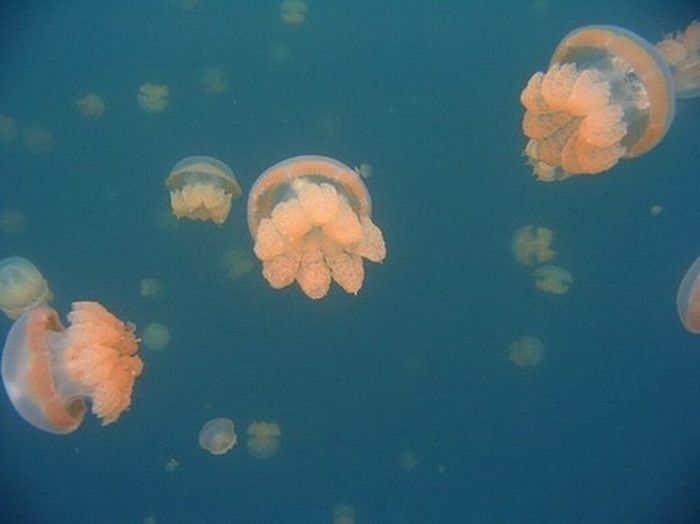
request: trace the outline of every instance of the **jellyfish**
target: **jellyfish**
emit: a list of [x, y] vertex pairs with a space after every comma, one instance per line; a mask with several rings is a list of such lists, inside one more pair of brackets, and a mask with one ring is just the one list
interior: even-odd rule
[[24, 213], [22, 211], [10, 208], [4, 208], [0, 214], [0, 231], [9, 235], [18, 235], [24, 231], [26, 222]]
[[263, 263], [263, 275], [275, 290], [288, 286], [296, 280], [304, 293], [313, 300], [326, 296], [332, 279], [348, 293], [357, 294], [363, 285], [364, 275], [363, 258], [376, 262], [383, 261], [387, 253], [381, 230], [371, 221], [371, 198], [360, 176], [347, 166], [333, 159], [319, 156], [299, 156], [276, 164], [260, 175], [250, 192], [248, 200], [248, 226], [255, 243], [254, 252]]
[[139, 283], [139, 291], [140, 295], [144, 298], [155, 299], [162, 297], [165, 291], [163, 286], [158, 279], [154, 278], [143, 278]]
[[166, 326], [157, 322], [147, 324], [141, 333], [142, 340], [145, 347], [152, 351], [160, 351], [168, 346], [170, 339], [170, 332]]
[[222, 161], [206, 156], [191, 156], [185, 158], [176, 164], [167, 178], [165, 184], [169, 191], [172, 211], [177, 218], [185, 217], [193, 220], [210, 220], [221, 225], [228, 217], [232, 202], [243, 192], [233, 173]]
[[105, 104], [101, 97], [94, 93], [90, 93], [85, 96], [77, 100], [76, 104], [81, 115], [87, 118], [97, 118], [102, 116], [105, 110]]
[[42, 125], [34, 123], [26, 126], [22, 131], [22, 139], [28, 151], [33, 154], [44, 154], [49, 152], [53, 149], [54, 143], [54, 138], [52, 133]]
[[246, 446], [250, 454], [254, 457], [260, 459], [266, 459], [272, 457], [278, 452], [280, 444], [281, 432], [280, 426], [274, 422], [257, 421], [250, 424], [247, 429], [247, 441]]
[[574, 280], [570, 272], [568, 270], [552, 264], [539, 267], [533, 271], [535, 279], [535, 287], [544, 292], [557, 295], [561, 295], [567, 293]]
[[206, 423], [199, 432], [199, 444], [201, 448], [208, 451], [214, 455], [221, 455], [226, 453], [235, 446], [237, 439], [233, 421], [227, 418], [214, 418]]
[[24, 312], [52, 300], [53, 296], [48, 284], [37, 267], [27, 259], [20, 257], [10, 257], [0, 261], [0, 309], [11, 319], [15, 319]]
[[685, 328], [689, 331], [696, 334], [700, 334], [700, 257], [698, 257], [691, 265], [685, 274], [678, 289], [676, 298], [677, 310], [681, 321]]
[[556, 253], [551, 247], [553, 239], [553, 231], [543, 226], [525, 225], [516, 230], [511, 239], [511, 251], [515, 259], [521, 264], [528, 266], [544, 263], [555, 257]]
[[333, 509], [332, 514], [333, 524], [355, 524], [356, 520], [356, 512], [352, 505], [342, 502], [344, 503], [338, 503]]
[[146, 112], [153, 113], [159, 113], [166, 109], [169, 103], [169, 87], [166, 85], [153, 84], [148, 83], [140, 85], [138, 92], [137, 98], [140, 105]]
[[0, 143], [4, 143], [13, 141], [17, 137], [18, 131], [17, 125], [14, 120], [14, 119], [4, 114], [0, 114]]
[[280, 16], [282, 21], [285, 25], [296, 26], [302, 25], [305, 21], [308, 11], [308, 6], [304, 0], [284, 0], [280, 5]]
[[373, 167], [370, 163], [364, 162], [354, 168], [354, 170], [364, 179], [368, 179], [372, 176], [373, 172]]
[[525, 335], [518, 340], [512, 343], [509, 347], [510, 352], [509, 359], [513, 364], [519, 367], [536, 367], [544, 357], [545, 352], [543, 343], [538, 337], [531, 335]]
[[227, 92], [229, 86], [225, 71], [220, 67], [208, 67], [203, 73], [200, 79], [200, 82], [204, 88], [206, 94], [223, 94]]
[[548, 71], [535, 73], [521, 94], [521, 102], [526, 109], [522, 125], [524, 133], [529, 140], [524, 150], [536, 178], [542, 181], [564, 180], [574, 175], [595, 175], [611, 169], [621, 158], [634, 158], [648, 152], [662, 140], [674, 119], [675, 97], [684, 92], [676, 93], [668, 63], [656, 48], [637, 35], [625, 29], [612, 26], [586, 26], [569, 33], [554, 51]]
[[61, 434], [71, 433], [81, 425], [85, 412], [85, 402], [88, 398], [92, 404], [92, 412], [102, 420], [102, 426], [114, 422], [130, 405], [134, 381], [142, 373], [143, 363], [137, 354], [138, 342], [134, 334], [134, 326], [121, 321], [99, 303], [83, 301], [72, 303], [72, 310], [68, 315], [69, 327], [65, 328], [55, 310], [45, 305], [36, 307], [22, 314], [13, 324], [7, 337], [2, 357], [2, 378], [7, 393], [16, 411], [30, 424], [44, 431]]
[[672, 74], [677, 98], [692, 98], [700, 95], [700, 22], [694, 20], [684, 31], [669, 35], [655, 46], [668, 63]]
[[397, 461], [399, 466], [403, 471], [408, 473], [414, 470], [419, 464], [419, 459], [413, 451], [403, 451], [399, 456]]

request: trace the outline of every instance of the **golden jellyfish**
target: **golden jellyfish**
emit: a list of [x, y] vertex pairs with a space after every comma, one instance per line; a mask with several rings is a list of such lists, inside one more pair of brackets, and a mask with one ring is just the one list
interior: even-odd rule
[[144, 298], [157, 299], [163, 296], [164, 292], [164, 288], [160, 281], [154, 278], [142, 278], [139, 283], [139, 294]]
[[511, 251], [515, 259], [521, 264], [528, 266], [544, 263], [555, 257], [556, 253], [551, 247], [553, 239], [553, 231], [543, 226], [525, 225], [516, 230], [511, 239]]
[[237, 441], [237, 435], [236, 435], [233, 421], [227, 418], [214, 418], [206, 423], [199, 432], [199, 444], [201, 448], [206, 450], [215, 455], [221, 455], [226, 453], [233, 448]]
[[553, 265], [545, 265], [535, 269], [533, 273], [535, 278], [535, 287], [542, 291], [550, 294], [561, 295], [567, 293], [574, 280], [570, 272], [563, 268]]
[[72, 303], [72, 310], [68, 315], [69, 327], [65, 328], [55, 310], [47, 306], [36, 307], [24, 313], [13, 324], [7, 337], [2, 357], [2, 378], [7, 393], [16, 411], [30, 424], [44, 431], [66, 435], [81, 426], [86, 409], [85, 402], [88, 398], [92, 404], [92, 412], [102, 420], [102, 426], [114, 422], [130, 405], [134, 381], [142, 373], [143, 363], [137, 354], [138, 342], [133, 332], [133, 326], [122, 322], [99, 303], [86, 301]]
[[694, 20], [684, 31], [668, 36], [655, 46], [670, 66], [677, 98], [692, 98], [700, 95], [700, 22]]
[[53, 296], [48, 284], [39, 270], [33, 263], [23, 257], [10, 257], [0, 261], [0, 309], [11, 319], [15, 319], [24, 312], [52, 300]]
[[356, 520], [356, 512], [353, 506], [347, 503], [338, 503], [333, 509], [332, 514], [333, 524], [355, 524]]
[[280, 5], [280, 16], [282, 21], [285, 25], [296, 26], [302, 25], [305, 21], [308, 11], [308, 4], [303, 0], [284, 0]]
[[542, 181], [562, 180], [574, 175], [591, 175], [601, 173], [613, 167], [620, 159], [640, 156], [655, 147], [665, 135], [673, 120], [675, 108], [675, 94], [669, 66], [655, 47], [637, 35], [623, 28], [611, 26], [588, 26], [577, 29], [566, 35], [554, 52], [547, 72], [534, 74], [521, 94], [521, 102], [526, 109], [522, 125], [524, 133], [529, 140], [525, 152], [535, 177]]
[[221, 225], [228, 217], [232, 202], [243, 192], [232, 171], [222, 161], [206, 156], [189, 156], [177, 163], [164, 183], [170, 192], [171, 210], [178, 219], [183, 217], [195, 220], [210, 220]]
[[203, 73], [200, 79], [200, 83], [204, 88], [206, 94], [213, 94], [217, 95], [226, 93], [228, 91], [229, 85], [225, 71], [220, 67], [208, 67]]
[[545, 352], [543, 343], [538, 337], [530, 335], [525, 335], [518, 340], [512, 343], [509, 347], [510, 352], [509, 359], [513, 364], [519, 367], [537, 367], [544, 357]]
[[18, 235], [24, 231], [26, 222], [24, 213], [19, 210], [7, 208], [0, 213], [0, 231], [9, 235]]
[[14, 119], [4, 114], [0, 114], [0, 143], [4, 143], [14, 141], [18, 134], [18, 129]]
[[76, 104], [81, 115], [87, 118], [97, 118], [103, 116], [105, 109], [105, 104], [101, 97], [94, 93], [90, 93], [85, 96], [77, 100]]
[[153, 84], [148, 83], [140, 85], [137, 96], [139, 104], [146, 112], [153, 113], [159, 113], [166, 109], [169, 103], [169, 88], [167, 85]]
[[41, 124], [28, 124], [22, 131], [22, 139], [26, 148], [30, 153], [37, 154], [42, 154], [50, 152], [54, 146], [54, 138], [52, 133]]
[[279, 450], [281, 435], [281, 429], [279, 425], [274, 422], [257, 421], [250, 424], [247, 429], [247, 439], [246, 446], [250, 454], [257, 459], [266, 459], [275, 455]]
[[678, 314], [682, 323], [687, 330], [696, 334], [700, 334], [700, 257], [694, 261], [686, 272], [677, 291], [676, 302]]
[[150, 323], [141, 331], [141, 336], [144, 346], [151, 351], [160, 351], [164, 349], [168, 346], [171, 337], [168, 329], [165, 325], [155, 322], [154, 323]]
[[332, 279], [348, 293], [357, 294], [363, 285], [364, 275], [363, 257], [376, 263], [383, 261], [386, 255], [386, 248], [381, 230], [371, 221], [371, 198], [360, 176], [349, 167], [333, 159], [320, 156], [299, 156], [280, 162], [262, 173], [251, 189], [248, 200], [248, 227], [255, 242], [254, 253], [263, 263], [263, 276], [274, 289], [284, 288], [296, 281], [307, 296], [313, 299], [320, 299], [328, 293]]

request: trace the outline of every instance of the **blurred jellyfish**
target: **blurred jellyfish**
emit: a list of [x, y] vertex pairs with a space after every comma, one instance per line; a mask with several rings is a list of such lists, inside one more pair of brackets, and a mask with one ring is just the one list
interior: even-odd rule
[[667, 35], [665, 39], [655, 46], [669, 64], [673, 77], [677, 98], [692, 98], [700, 95], [700, 22], [694, 20], [684, 31], [671, 35]]
[[16, 139], [18, 132], [17, 124], [15, 122], [12, 118], [4, 114], [0, 114], [0, 143], [10, 142]]
[[536, 268], [533, 273], [535, 278], [535, 287], [544, 292], [557, 295], [561, 295], [567, 293], [574, 280], [570, 272], [563, 268], [553, 265], [546, 265]]
[[0, 309], [11, 319], [16, 319], [19, 315], [28, 310], [51, 301], [53, 296], [48, 284], [37, 267], [31, 261], [21, 257], [10, 257], [0, 261]]
[[287, 43], [283, 42], [276, 42], [271, 45], [268, 52], [269, 57], [275, 65], [280, 66], [289, 63], [292, 58], [293, 53], [291, 47]]
[[652, 205], [650, 209], [650, 213], [652, 216], [656, 216], [660, 215], [663, 211], [663, 207], [660, 205]]
[[691, 265], [684, 275], [677, 292], [676, 302], [678, 314], [682, 323], [687, 330], [696, 334], [700, 334], [700, 257], [698, 257]]
[[510, 350], [509, 359], [513, 364], [519, 367], [535, 367], [540, 363], [544, 356], [545, 352], [543, 343], [538, 337], [530, 335], [525, 335], [518, 340], [509, 345]]
[[257, 459], [266, 459], [272, 457], [278, 452], [280, 444], [281, 432], [280, 426], [274, 422], [268, 422], [261, 421], [251, 423], [247, 429], [247, 441], [246, 446], [250, 454]]
[[7, 208], [0, 213], [0, 232], [10, 235], [19, 235], [24, 231], [26, 222], [24, 214], [20, 211], [15, 209]]
[[411, 451], [405, 451], [400, 454], [398, 460], [398, 464], [401, 469], [406, 472], [410, 472], [414, 470], [418, 465], [419, 461], [415, 453]]
[[78, 109], [82, 116], [89, 118], [97, 118], [103, 116], [105, 109], [105, 104], [101, 97], [94, 93], [90, 93], [85, 96], [77, 100], [76, 102]]
[[214, 418], [206, 423], [199, 432], [199, 444], [201, 448], [206, 450], [215, 455], [221, 455], [226, 453], [233, 448], [237, 441], [233, 421], [227, 418]]
[[553, 232], [546, 227], [530, 225], [525, 225], [516, 230], [511, 239], [511, 251], [515, 259], [521, 264], [528, 266], [539, 264], [549, 261], [556, 255], [555, 251], [550, 248], [553, 240]]
[[373, 166], [368, 163], [364, 162], [357, 166], [353, 169], [364, 179], [368, 179], [372, 176], [373, 172]]
[[50, 152], [54, 146], [54, 139], [52, 133], [42, 125], [38, 124], [30, 124], [22, 129], [22, 139], [28, 151], [34, 154], [41, 154]]
[[142, 278], [139, 284], [139, 291], [140, 295], [144, 298], [155, 299], [162, 297], [164, 293], [164, 288], [160, 281], [154, 278]]
[[85, 412], [85, 399], [92, 402], [92, 412], [102, 420], [102, 426], [114, 422], [130, 405], [134, 381], [142, 372], [143, 364], [137, 354], [138, 344], [131, 325], [122, 322], [97, 302], [74, 302], [68, 316], [69, 328], [64, 327], [55, 310], [47, 306], [36, 307], [22, 314], [13, 324], [7, 337], [2, 357], [2, 379], [8, 395], [17, 412], [29, 423], [44, 431], [63, 434], [72, 432], [81, 425]]
[[239, 248], [233, 248], [225, 251], [222, 261], [222, 266], [227, 272], [229, 277], [233, 280], [237, 280], [246, 274], [253, 271], [255, 267], [255, 264], [247, 249]]
[[586, 26], [569, 33], [558, 46], [550, 61], [550, 69], [545, 73], [539, 72], [532, 76], [521, 95], [521, 102], [526, 110], [521, 127], [529, 140], [525, 153], [536, 177], [543, 181], [562, 180], [574, 175], [602, 173], [615, 165], [620, 158], [633, 158], [648, 152], [661, 141], [673, 121], [675, 107], [674, 88], [668, 65], [656, 48], [637, 35], [625, 29], [612, 26]]
[[175, 470], [179, 465], [178, 461], [174, 458], [170, 458], [165, 464], [164, 467], [165, 470], [170, 473], [175, 471]]
[[140, 85], [137, 97], [138, 101], [141, 107], [146, 111], [150, 113], [159, 113], [166, 109], [169, 103], [169, 87], [166, 85], [153, 84], [148, 83]]
[[200, 1], [201, 0], [181, 0], [181, 5], [184, 10], [192, 10], [198, 6]]
[[170, 192], [171, 207], [173, 213], [178, 219], [183, 217], [195, 220], [210, 220], [221, 225], [228, 217], [232, 202], [243, 192], [233, 173], [222, 161], [206, 156], [189, 156], [177, 163], [164, 183]]
[[250, 192], [248, 202], [248, 226], [255, 243], [255, 254], [263, 263], [263, 275], [273, 288], [279, 289], [291, 284], [296, 280], [304, 293], [312, 299], [320, 299], [328, 293], [331, 281], [335, 281], [348, 293], [357, 294], [363, 285], [364, 275], [363, 258], [376, 262], [383, 261], [387, 253], [381, 230], [371, 221], [371, 198], [361, 178], [350, 168], [334, 159], [318, 156], [299, 156], [276, 164], [260, 175]]
[[142, 340], [145, 347], [152, 351], [160, 351], [167, 347], [171, 338], [170, 333], [167, 327], [161, 323], [153, 322], [155, 323], [150, 323], [142, 330], [141, 335]]
[[302, 25], [305, 21], [308, 11], [308, 6], [304, 0], [284, 0], [280, 5], [280, 16], [282, 21], [285, 25], [296, 26]]
[[229, 85], [226, 73], [221, 67], [208, 67], [203, 73], [200, 79], [200, 83], [204, 88], [206, 94], [223, 94], [228, 91]]
[[355, 524], [356, 520], [356, 512], [353, 506], [347, 503], [338, 503], [333, 509], [332, 514], [333, 524]]

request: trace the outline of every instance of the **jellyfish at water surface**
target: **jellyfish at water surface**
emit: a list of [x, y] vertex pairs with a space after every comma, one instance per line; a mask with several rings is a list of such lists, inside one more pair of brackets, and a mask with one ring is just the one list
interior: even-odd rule
[[261, 174], [250, 191], [248, 202], [248, 227], [255, 242], [254, 253], [263, 263], [263, 275], [274, 289], [284, 288], [296, 281], [304, 293], [312, 299], [320, 299], [328, 293], [331, 281], [335, 281], [348, 293], [357, 294], [363, 285], [364, 275], [363, 258], [376, 262], [382, 262], [387, 254], [382, 232], [371, 220], [371, 198], [360, 176], [352, 169], [336, 160], [320, 156], [299, 156], [278, 163]]
[[601, 173], [611, 168], [622, 158], [634, 158], [651, 150], [661, 141], [673, 121], [676, 96], [692, 96], [688, 87], [677, 92], [669, 64], [659, 50], [639, 36], [623, 28], [602, 25], [581, 27], [568, 34], [554, 51], [548, 71], [534, 73], [521, 94], [521, 102], [526, 109], [522, 126], [528, 142], [524, 151], [535, 177], [542, 181], [564, 180], [574, 175], [591, 175]]

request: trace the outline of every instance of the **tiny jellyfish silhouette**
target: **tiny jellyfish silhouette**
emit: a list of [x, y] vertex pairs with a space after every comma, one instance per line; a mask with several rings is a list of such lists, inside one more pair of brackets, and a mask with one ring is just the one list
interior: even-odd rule
[[246, 446], [249, 453], [254, 457], [258, 459], [268, 459], [275, 455], [279, 450], [281, 435], [281, 429], [279, 425], [274, 422], [257, 421], [250, 424], [247, 429], [247, 439]]
[[573, 283], [574, 279], [569, 271], [558, 266], [549, 264], [539, 267], [534, 270], [533, 274], [535, 278], [535, 287], [540, 290], [546, 293], [558, 295], [566, 294]]
[[229, 88], [229, 83], [224, 69], [220, 67], [208, 67], [203, 73], [200, 79], [200, 83], [203, 87], [206, 94], [217, 95], [223, 94], [227, 92]]
[[673, 121], [676, 97], [689, 91], [676, 92], [668, 63], [657, 49], [638, 35], [618, 26], [584, 26], [566, 35], [553, 53], [548, 71], [535, 73], [521, 94], [521, 103], [526, 109], [522, 124], [524, 133], [529, 140], [525, 152], [535, 177], [542, 181], [563, 180], [575, 175], [594, 175], [609, 170], [622, 158], [635, 158], [651, 150], [661, 141]]
[[308, 4], [303, 0], [284, 0], [280, 5], [280, 18], [285, 25], [294, 26], [299, 26], [304, 23], [308, 12]]
[[219, 160], [205, 156], [190, 156], [182, 160], [175, 165], [164, 183], [170, 192], [170, 197], [172, 213], [178, 218], [185, 218], [204, 221], [209, 220], [221, 225], [228, 217], [232, 203], [242, 192], [241, 188], [229, 167]]
[[53, 296], [48, 284], [39, 270], [33, 263], [23, 257], [10, 257], [0, 261], [0, 309], [11, 319], [15, 319], [24, 312], [52, 300]]
[[685, 328], [689, 331], [696, 334], [700, 334], [700, 257], [698, 257], [691, 265], [685, 274], [678, 288], [676, 299], [677, 310], [680, 319]]
[[52, 133], [41, 124], [30, 124], [23, 128], [21, 133], [23, 142], [27, 150], [33, 154], [44, 154], [50, 152], [54, 146], [54, 138]]
[[15, 140], [18, 134], [18, 128], [16, 123], [13, 118], [3, 114], [0, 114], [0, 143], [6, 143]]
[[55, 310], [47, 306], [38, 306], [22, 314], [13, 324], [7, 337], [2, 357], [2, 378], [7, 393], [17, 413], [33, 426], [44, 431], [60, 434], [71, 433], [81, 425], [86, 410], [85, 402], [88, 398], [92, 404], [92, 412], [106, 425], [115, 421], [130, 405], [134, 381], [142, 373], [143, 363], [137, 354], [138, 344], [132, 325], [124, 323], [97, 302], [74, 302], [68, 315], [69, 327], [65, 328]]
[[356, 520], [356, 512], [353, 506], [347, 503], [343, 502], [336, 504], [332, 511], [332, 518], [333, 524], [355, 524]]
[[261, 174], [250, 191], [248, 201], [248, 227], [255, 242], [254, 253], [263, 263], [263, 276], [274, 289], [284, 288], [296, 281], [307, 296], [313, 299], [319, 299], [327, 295], [332, 279], [348, 293], [357, 294], [363, 285], [364, 275], [363, 257], [376, 263], [383, 261], [386, 255], [386, 248], [381, 230], [371, 221], [371, 198], [361, 178], [349, 167], [333, 159], [319, 156], [300, 156], [278, 163]]
[[138, 90], [137, 99], [139, 104], [146, 112], [153, 113], [159, 113], [166, 109], [169, 103], [169, 87], [166, 85], [154, 84], [147, 83], [141, 85]]
[[151, 351], [160, 351], [164, 349], [168, 346], [171, 337], [168, 329], [165, 325], [155, 322], [145, 326], [141, 333], [141, 336], [144, 346]]
[[175, 470], [179, 465], [178, 461], [174, 458], [170, 458], [165, 464], [164, 467], [165, 470], [170, 473], [174, 472]]
[[650, 209], [650, 214], [653, 216], [658, 216], [663, 212], [663, 208], [662, 206], [657, 204], [658, 205], [652, 205]]
[[369, 179], [373, 174], [373, 166], [365, 161], [353, 169], [364, 179]]
[[546, 262], [555, 257], [556, 253], [551, 247], [553, 239], [553, 231], [543, 226], [526, 225], [521, 227], [516, 230], [511, 239], [511, 251], [514, 258], [522, 265], [530, 266]]
[[408, 473], [414, 470], [419, 464], [419, 459], [413, 451], [403, 451], [399, 456], [397, 461], [399, 466], [403, 471]]
[[154, 278], [142, 278], [139, 283], [139, 293], [141, 297], [146, 298], [153, 299], [157, 299], [162, 297], [165, 291], [163, 286], [158, 279]]
[[214, 418], [206, 423], [199, 432], [199, 443], [200, 447], [214, 455], [221, 455], [226, 453], [235, 446], [237, 439], [233, 421], [227, 418]]
[[97, 118], [103, 116], [105, 109], [105, 104], [102, 98], [98, 95], [94, 93], [90, 93], [85, 96], [77, 100], [76, 104], [81, 115], [87, 118]]
[[510, 350], [509, 359], [515, 366], [522, 367], [534, 367], [538, 366], [544, 357], [545, 351], [543, 343], [538, 337], [530, 335], [525, 335], [518, 340], [510, 344], [509, 349]]
[[13, 236], [21, 234], [24, 231], [26, 223], [25, 216], [23, 212], [19, 210], [10, 208], [5, 208], [0, 214], [0, 232]]
[[673, 78], [677, 98], [692, 98], [700, 95], [700, 21], [693, 21], [685, 30], [667, 36], [655, 46], [669, 64]]

